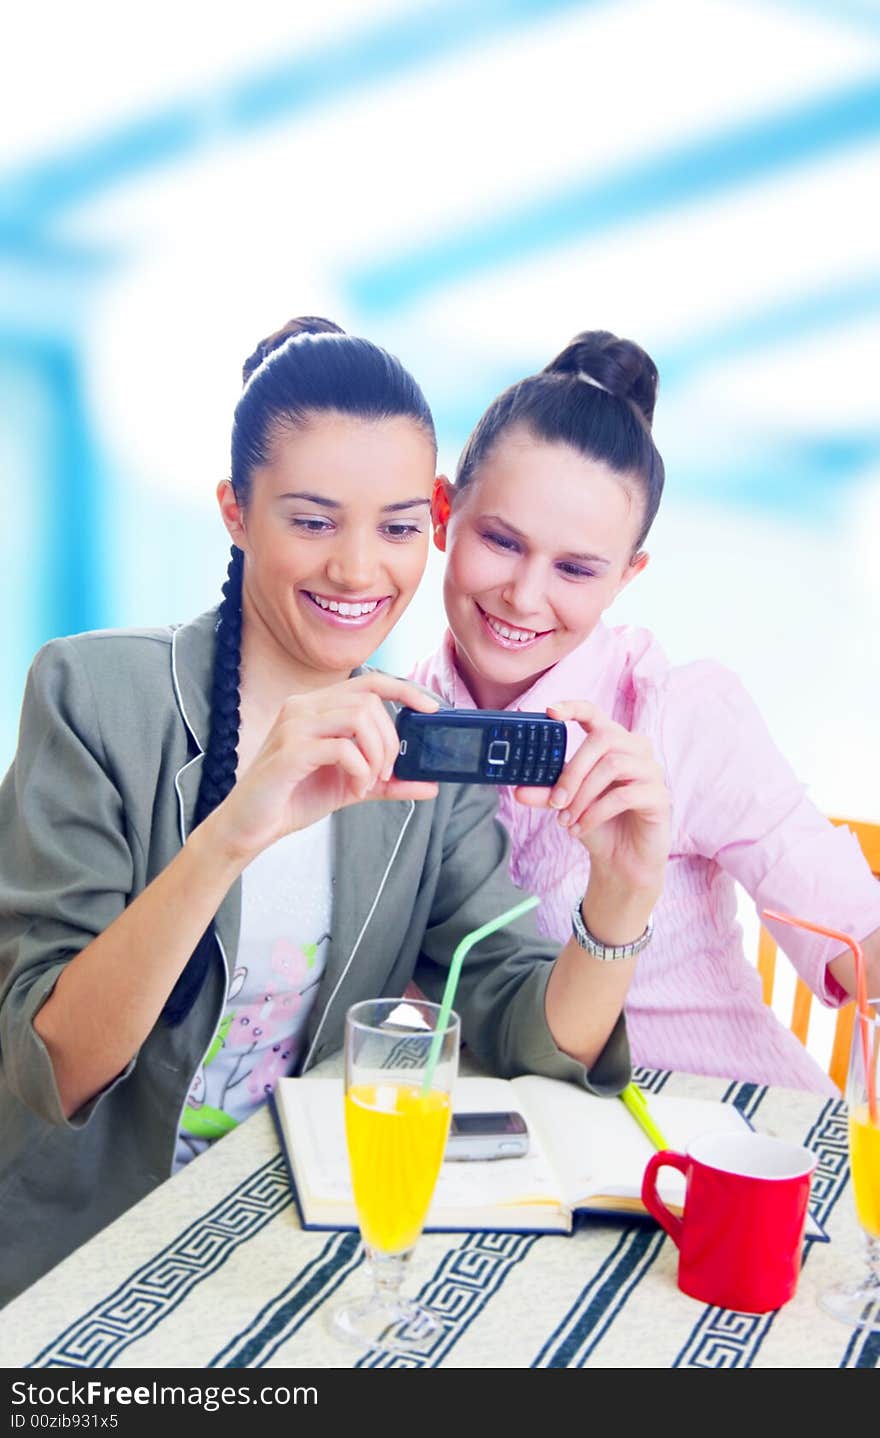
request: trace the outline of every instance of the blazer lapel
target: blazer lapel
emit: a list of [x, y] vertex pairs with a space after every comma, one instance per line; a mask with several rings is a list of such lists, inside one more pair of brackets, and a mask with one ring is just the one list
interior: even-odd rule
[[[340, 810], [333, 816], [334, 840], [334, 880], [333, 913], [327, 960], [309, 1027], [311, 1041], [305, 1063], [310, 1062], [326, 1029], [341, 1026], [354, 973], [358, 974], [359, 988], [363, 992], [364, 969], [358, 967], [358, 956], [368, 932], [381, 922], [383, 897], [415, 807], [412, 801], [363, 802]], [[367, 984], [378, 992], [385, 975], [376, 973]]]
[[[180, 805], [179, 824], [181, 845], [191, 831], [202, 770], [204, 748], [207, 744], [210, 721], [209, 698], [217, 618], [215, 609], [176, 629], [172, 638], [172, 675], [178, 706], [193, 742], [194, 755], [177, 773], [175, 780]], [[227, 969], [227, 983], [231, 979], [239, 938], [241, 907], [241, 883], [236, 881], [223, 899], [215, 917], [215, 928]]]

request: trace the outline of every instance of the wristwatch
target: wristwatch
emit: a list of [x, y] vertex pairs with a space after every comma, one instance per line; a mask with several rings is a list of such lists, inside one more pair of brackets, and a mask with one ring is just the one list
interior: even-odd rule
[[581, 948], [599, 961], [614, 962], [630, 958], [641, 952], [651, 940], [653, 929], [653, 919], [649, 919], [645, 930], [639, 937], [628, 943], [616, 945], [606, 945], [597, 940], [584, 925], [581, 909], [582, 899], [575, 903], [572, 912], [572, 925], [574, 937]]

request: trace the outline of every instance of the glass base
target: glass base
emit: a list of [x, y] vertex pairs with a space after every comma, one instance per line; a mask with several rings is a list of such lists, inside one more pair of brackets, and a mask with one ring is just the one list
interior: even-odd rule
[[368, 1269], [374, 1282], [371, 1294], [350, 1300], [329, 1312], [326, 1321], [327, 1330], [337, 1338], [371, 1352], [419, 1359], [427, 1357], [436, 1341], [444, 1332], [443, 1324], [431, 1312], [415, 1302], [401, 1298], [399, 1291], [412, 1250], [405, 1253], [392, 1255], [381, 1254], [365, 1245]]
[[433, 1314], [414, 1302], [403, 1300], [379, 1302], [372, 1295], [350, 1302], [331, 1312], [328, 1318], [328, 1328], [333, 1335], [364, 1350], [412, 1358], [424, 1358], [443, 1331], [443, 1326]]
[[880, 1332], [880, 1237], [865, 1233], [866, 1251], [866, 1265], [861, 1282], [837, 1285], [819, 1294], [819, 1303], [823, 1310], [842, 1322], [866, 1332]]
[[820, 1293], [818, 1301], [823, 1310], [835, 1318], [851, 1327], [858, 1327], [864, 1331], [880, 1333], [880, 1284], [873, 1274], [869, 1274], [863, 1282], [857, 1285], [840, 1285]]

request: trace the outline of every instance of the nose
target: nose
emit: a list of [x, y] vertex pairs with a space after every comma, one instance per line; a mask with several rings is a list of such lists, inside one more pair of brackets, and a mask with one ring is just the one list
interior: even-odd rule
[[544, 595], [544, 586], [542, 569], [536, 557], [522, 556], [513, 567], [501, 589], [501, 597], [512, 612], [521, 618], [528, 617], [538, 613], [542, 607]]
[[375, 537], [352, 530], [346, 534], [340, 536], [325, 566], [328, 580], [336, 589], [366, 596], [375, 590], [380, 568]]

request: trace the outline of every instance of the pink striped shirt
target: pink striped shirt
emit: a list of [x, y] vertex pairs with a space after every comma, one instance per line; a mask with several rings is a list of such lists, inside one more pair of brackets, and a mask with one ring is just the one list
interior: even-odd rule
[[[757, 969], [746, 957], [736, 913], [736, 881], [748, 891], [757, 905], [809, 916], [862, 939], [880, 926], [880, 886], [872, 875], [854, 835], [831, 825], [812, 803], [770, 737], [761, 716], [734, 673], [707, 660], [673, 667], [649, 631], [629, 626], [610, 628], [600, 624], [584, 643], [543, 676], [510, 708], [542, 712], [552, 702], [587, 697], [623, 726], [649, 736], [672, 796], [672, 846], [663, 892], [654, 913], [654, 938], [640, 958], [625, 1006], [633, 1063], [837, 1094], [837, 1090], [809, 1053], [763, 1002]], [[563, 944], [571, 935], [570, 910], [587, 885], [589, 857], [581, 844], [567, 835], [551, 812], [518, 806], [508, 788], [499, 792], [499, 817], [512, 837], [510, 869], [514, 884], [542, 896], [536, 919], [541, 932]], [[826, 967], [840, 945], [787, 927], [767, 925], [800, 974], [825, 1005], [837, 1007], [845, 995]], [[417, 665], [412, 676], [453, 707], [475, 707], [454, 663], [452, 638], [448, 630], [440, 649]], [[586, 737], [578, 725], [568, 724], [568, 758]]]

